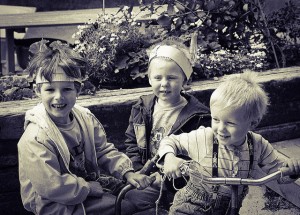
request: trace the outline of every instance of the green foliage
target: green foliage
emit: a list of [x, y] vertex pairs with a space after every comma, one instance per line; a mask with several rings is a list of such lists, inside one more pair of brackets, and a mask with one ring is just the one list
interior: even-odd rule
[[[192, 75], [192, 80], [221, 76], [225, 74], [238, 73], [245, 69], [260, 71], [272, 68], [299, 65], [300, 49], [300, 8], [294, 5], [292, 1], [287, 2], [285, 7], [266, 16], [262, 8], [264, 0], [144, 0], [139, 0], [140, 4], [138, 13], [133, 13], [133, 7], [122, 6], [116, 15], [99, 15], [98, 19], [78, 27], [78, 31], [74, 36], [76, 40], [75, 50], [82, 54], [87, 60], [88, 64], [87, 69], [88, 80], [85, 80], [83, 94], [95, 94], [96, 88], [111, 86], [119, 88], [132, 88], [140, 85], [145, 86], [148, 82], [146, 78], [148, 63], [147, 49], [155, 43], [173, 36], [181, 38], [190, 47], [190, 51], [193, 57], [194, 71]], [[21, 98], [30, 98], [34, 95], [31, 90], [23, 86], [23, 82], [14, 82], [15, 77], [0, 79], [0, 90], [1, 102]]]
[[277, 11], [271, 14], [267, 17], [268, 23], [268, 27], [270, 31], [270, 38], [274, 44], [276, 52], [278, 56], [281, 67], [286, 67], [295, 65], [298, 63], [299, 65], [300, 49], [300, 7], [294, 5], [293, 1], [289, 1], [284, 7]]
[[[117, 84], [121, 87], [127, 87], [134, 83], [134, 80], [140, 80], [146, 76], [147, 60], [146, 49], [151, 45], [168, 37], [175, 36], [181, 38], [189, 46], [194, 57], [194, 71], [192, 79], [220, 76], [225, 74], [238, 73], [245, 69], [262, 71], [276, 66], [275, 59], [279, 53], [273, 53], [274, 39], [269, 32], [274, 32], [267, 27], [275, 21], [293, 12], [283, 8], [285, 15], [278, 15], [266, 22], [264, 13], [258, 0], [217, 0], [211, 1], [193, 0], [149, 1], [141, 1], [140, 9], [145, 15], [136, 19], [131, 7], [121, 7], [118, 13], [114, 15], [100, 15], [97, 20], [80, 27], [75, 36], [78, 40], [75, 49], [84, 55], [89, 61], [88, 75], [91, 81], [97, 85], [102, 84]], [[291, 31], [292, 27], [300, 24], [296, 23], [289, 27], [289, 33], [299, 38], [299, 30]], [[285, 39], [280, 40], [274, 44], [281, 53], [285, 52], [278, 47]], [[285, 46], [287, 52], [292, 50], [293, 46]]]
[[145, 49], [150, 45], [148, 36], [142, 34], [138, 25], [132, 18], [128, 7], [122, 7], [117, 15], [99, 15], [98, 19], [91, 23], [84, 26], [79, 26], [79, 31], [74, 35], [78, 40], [74, 43], [77, 43], [75, 50], [82, 54], [88, 61], [87, 73], [91, 81], [98, 86], [107, 84], [116, 85], [123, 87], [131, 84], [132, 81], [140, 77], [144, 78], [147, 70], [147, 57]]
[[[220, 76], [225, 74], [238, 73], [245, 69], [250, 69], [260, 71], [269, 68], [267, 60], [265, 39], [261, 32], [261, 21], [258, 15], [258, 8], [252, 1], [246, 0], [217, 0], [213, 1], [181, 0], [169, 0], [167, 11], [157, 18], [157, 23], [166, 30], [166, 36], [170, 36], [174, 35], [184, 39], [194, 52], [195, 56], [195, 62], [193, 78], [198, 78]], [[153, 7], [153, 1], [148, 5], [143, 6], [149, 10]], [[191, 42], [192, 35], [196, 35], [196, 42]]]
[[5, 101], [18, 100], [30, 99], [36, 96], [32, 88], [30, 88], [30, 85], [27, 78], [23, 76], [19, 76], [15, 75], [13, 76], [5, 76], [0, 78], [0, 100], [1, 102]]

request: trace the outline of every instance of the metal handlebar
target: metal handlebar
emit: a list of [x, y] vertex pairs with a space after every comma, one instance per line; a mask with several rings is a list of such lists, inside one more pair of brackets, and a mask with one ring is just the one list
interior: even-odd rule
[[203, 184], [204, 183], [210, 184], [225, 185], [230, 185], [232, 191], [231, 196], [231, 206], [230, 213], [231, 215], [235, 215], [239, 214], [238, 201], [238, 186], [241, 185], [250, 185], [257, 186], [265, 184], [271, 181], [279, 178], [284, 176], [288, 176], [293, 174], [288, 167], [283, 167], [279, 170], [264, 177], [257, 179], [252, 179], [234, 178], [222, 177], [214, 178], [205, 176], [201, 173], [197, 171], [193, 170], [189, 168], [189, 165], [183, 163], [183, 164], [180, 168], [183, 174], [189, 173], [191, 177], [192, 176], [201, 178]]
[[247, 179], [239, 178], [235, 178], [221, 177], [215, 178], [203, 176], [203, 175], [197, 172], [191, 170], [187, 170], [192, 174], [201, 178], [202, 182], [210, 184], [229, 185], [248, 185], [257, 186], [265, 184], [271, 181], [279, 178], [285, 176], [291, 175], [293, 174], [290, 170], [290, 169], [286, 167], [282, 167], [281, 169], [264, 177], [257, 179], [253, 179], [245, 178]]
[[[132, 185], [130, 184], [127, 184], [120, 192], [117, 197], [115, 203], [115, 215], [121, 215], [121, 202], [128, 191], [129, 191], [136, 188]], [[156, 155], [150, 160], [148, 160], [141, 170], [140, 169], [139, 173], [147, 175], [149, 175], [152, 170], [156, 165], [156, 161], [157, 161], [159, 157], [160, 156]]]

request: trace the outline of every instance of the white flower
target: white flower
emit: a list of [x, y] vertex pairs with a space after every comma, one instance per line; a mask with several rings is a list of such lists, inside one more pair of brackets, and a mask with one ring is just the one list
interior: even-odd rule
[[262, 68], [263, 66], [263, 64], [261, 63], [257, 64], [256, 65], [257, 68]]
[[116, 38], [112, 37], [111, 39], [110, 37], [110, 42], [114, 41]]
[[100, 40], [102, 40], [107, 36], [101, 36]]
[[106, 50], [105, 46], [104, 48], [99, 48], [99, 52], [102, 53]]
[[200, 18], [195, 24], [197, 25], [197, 27], [201, 26], [203, 22]]

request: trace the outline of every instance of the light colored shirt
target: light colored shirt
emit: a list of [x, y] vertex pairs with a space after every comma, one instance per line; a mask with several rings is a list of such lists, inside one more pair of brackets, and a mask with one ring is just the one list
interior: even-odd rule
[[[246, 138], [245, 142], [240, 147], [230, 147], [219, 144], [218, 155], [218, 177], [230, 177], [249, 178], [249, 175], [259, 177], [257, 174], [250, 174], [260, 169], [266, 173], [273, 172], [277, 170], [281, 167], [284, 161], [278, 154], [277, 152], [268, 141], [264, 139], [258, 134], [250, 132], [253, 139], [254, 155], [253, 167], [249, 173], [250, 158], [249, 149]], [[197, 170], [204, 176], [211, 177], [212, 175], [213, 140], [214, 136], [211, 128], [200, 127], [200, 128], [189, 133], [185, 133], [178, 135], [171, 135], [163, 139], [160, 144], [159, 153], [160, 158], [163, 158], [166, 153], [173, 153], [176, 155], [181, 154], [189, 156], [190, 158], [202, 165]], [[220, 190], [225, 195], [230, 195], [231, 191], [228, 186], [220, 186]], [[208, 192], [212, 192], [212, 185], [205, 184], [204, 187]], [[239, 186], [239, 194], [241, 194], [244, 186]], [[195, 182], [201, 181], [201, 177], [195, 180]]]
[[70, 152], [70, 162], [69, 167], [71, 172], [76, 175], [83, 178], [86, 178], [88, 174], [87, 173], [85, 166], [84, 140], [82, 138], [81, 132], [82, 132], [78, 123], [76, 119], [73, 118], [70, 123], [66, 124], [60, 124], [56, 123], [66, 142], [69, 150]]
[[150, 137], [150, 147], [151, 157], [154, 157], [157, 153], [159, 146], [161, 139], [166, 136], [170, 133], [172, 127], [177, 119], [178, 116], [183, 108], [187, 103], [188, 102], [184, 99], [175, 106], [171, 107], [165, 107], [156, 102], [154, 108], [152, 129]]

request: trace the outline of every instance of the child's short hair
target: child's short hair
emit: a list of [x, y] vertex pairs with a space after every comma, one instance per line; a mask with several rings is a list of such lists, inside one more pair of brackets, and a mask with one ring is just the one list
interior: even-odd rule
[[173, 61], [180, 67], [182, 71], [185, 75], [185, 79], [188, 80], [191, 75], [193, 70], [192, 67], [191, 54], [190, 56], [189, 48], [185, 45], [183, 41], [178, 38], [172, 37], [169, 38], [157, 44], [153, 45], [147, 50], [149, 58], [149, 65], [148, 74], [150, 74], [150, 63], [153, 59], [157, 58], [161, 58], [166, 60]]
[[245, 119], [256, 120], [261, 120], [265, 113], [266, 113], [269, 102], [269, 98], [266, 92], [262, 88], [256, 81], [257, 73], [249, 71], [245, 71], [244, 73], [234, 76], [225, 81], [215, 90], [211, 96], [210, 103], [210, 108], [216, 106], [224, 108], [243, 108], [245, 111]]
[[[81, 81], [81, 80], [85, 75], [85, 69], [86, 61], [82, 58], [80, 54], [75, 52], [69, 45], [60, 41], [56, 41], [52, 42], [48, 47], [47, 45], [48, 41], [43, 40], [31, 45], [31, 49], [37, 49], [34, 54], [29, 63], [26, 69], [29, 73], [29, 75], [35, 78], [39, 75], [49, 82], [52, 82], [53, 78], [53, 75], [59, 67], [65, 72], [66, 76], [75, 80]], [[78, 90], [77, 87], [80, 86], [80, 82], [79, 84], [75, 84], [76, 89]], [[40, 88], [39, 84], [37, 84], [37, 88]], [[76, 83], [76, 81], [73, 82]]]

